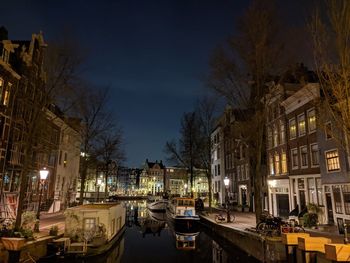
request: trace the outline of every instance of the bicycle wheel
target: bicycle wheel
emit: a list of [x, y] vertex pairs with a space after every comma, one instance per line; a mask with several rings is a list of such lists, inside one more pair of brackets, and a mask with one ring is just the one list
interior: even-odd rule
[[230, 213], [230, 217], [229, 222], [231, 223], [235, 221], [235, 216], [231, 214]]
[[257, 226], [256, 225], [256, 229], [257, 233], [261, 234], [265, 233], [266, 229], [266, 223], [264, 222], [259, 222]]

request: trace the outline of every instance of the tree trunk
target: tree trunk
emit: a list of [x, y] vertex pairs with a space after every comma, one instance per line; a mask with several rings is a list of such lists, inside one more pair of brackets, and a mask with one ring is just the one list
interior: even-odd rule
[[87, 162], [85, 158], [86, 157], [82, 158], [83, 162], [82, 168], [81, 179], [80, 193], [79, 204], [82, 205], [84, 200], [85, 186], [86, 177], [87, 173]]

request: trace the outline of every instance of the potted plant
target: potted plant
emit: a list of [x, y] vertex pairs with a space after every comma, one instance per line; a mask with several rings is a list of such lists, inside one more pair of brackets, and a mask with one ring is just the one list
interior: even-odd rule
[[310, 203], [307, 207], [308, 212], [303, 215], [303, 219], [305, 227], [316, 228], [318, 224], [318, 213], [321, 211], [319, 207], [315, 204]]
[[49, 235], [52, 236], [57, 236], [58, 234], [58, 227], [59, 226], [55, 225], [51, 227], [49, 231]]
[[28, 239], [33, 239], [33, 231], [30, 229], [21, 227], [20, 229], [16, 229], [13, 227], [14, 225], [12, 221], [5, 221], [1, 226], [0, 232], [1, 240], [4, 246], [7, 250], [16, 251], [20, 250], [25, 244]]

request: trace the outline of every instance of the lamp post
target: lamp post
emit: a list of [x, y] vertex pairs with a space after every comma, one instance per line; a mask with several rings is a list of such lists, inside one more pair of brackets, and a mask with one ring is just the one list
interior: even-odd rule
[[44, 186], [45, 183], [49, 173], [49, 171], [44, 167], [43, 169], [39, 171], [40, 177], [40, 183], [39, 188], [40, 186], [40, 191], [38, 205], [36, 219], [37, 217], [37, 221], [35, 225], [35, 232], [39, 232], [40, 213], [40, 208], [41, 204], [42, 194]]
[[227, 217], [227, 222], [230, 222], [229, 204], [228, 199], [228, 186], [229, 188], [230, 179], [227, 177], [224, 178], [225, 192], [226, 205]]
[[97, 202], [99, 202], [99, 190], [102, 183], [102, 179], [100, 178], [98, 178], [97, 181]]

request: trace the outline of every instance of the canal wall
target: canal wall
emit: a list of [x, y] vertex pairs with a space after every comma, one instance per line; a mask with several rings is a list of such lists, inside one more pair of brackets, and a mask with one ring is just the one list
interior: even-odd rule
[[270, 263], [282, 262], [286, 262], [286, 258], [285, 247], [281, 242], [280, 238], [264, 238], [256, 233], [241, 229], [232, 227], [228, 227], [223, 224], [218, 224], [205, 217], [201, 216], [201, 221], [202, 225], [207, 228], [207, 230], [212, 232], [212, 234], [218, 235], [231, 243], [235, 246], [244, 251], [255, 258], [263, 262]]

